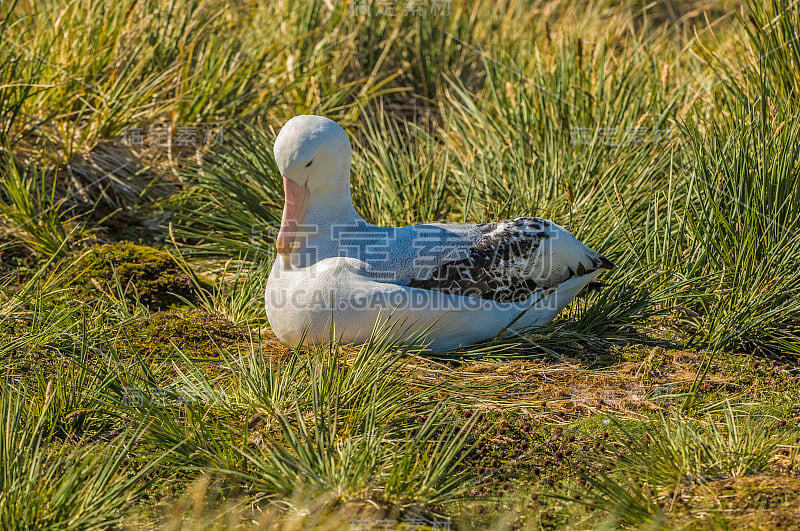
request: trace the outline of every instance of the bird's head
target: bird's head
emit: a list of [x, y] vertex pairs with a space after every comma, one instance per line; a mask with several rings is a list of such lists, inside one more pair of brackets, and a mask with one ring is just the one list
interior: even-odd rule
[[349, 174], [352, 155], [350, 142], [344, 130], [334, 121], [324, 117], [311, 115], [302, 115], [291, 118], [281, 129], [274, 144], [274, 156], [283, 180], [285, 195], [285, 204], [276, 245], [279, 254], [289, 254], [292, 250], [298, 226], [303, 220], [312, 197], [317, 197], [329, 194], [340, 193], [344, 187], [349, 192]]

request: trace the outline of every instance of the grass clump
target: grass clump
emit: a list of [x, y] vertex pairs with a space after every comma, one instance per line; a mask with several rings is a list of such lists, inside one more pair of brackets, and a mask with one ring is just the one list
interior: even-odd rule
[[605, 459], [604, 471], [583, 475], [581, 488], [576, 489], [589, 506], [603, 510], [616, 520], [633, 526], [652, 525], [659, 527], [667, 526], [669, 511], [679, 514], [686, 497], [691, 497], [698, 489], [726, 480], [767, 473], [779, 454], [777, 449], [791, 440], [792, 434], [776, 428], [787, 425], [772, 422], [726, 404], [719, 408], [710, 408], [701, 418], [691, 418], [679, 415], [661, 416], [643, 433], [631, 431], [618, 421], [613, 422], [610, 453]]
[[26, 395], [4, 384], [0, 388], [0, 504], [0, 524], [5, 529], [62, 529], [66, 528], [99, 529], [118, 524], [132, 507], [137, 495], [143, 488], [142, 477], [157, 464], [157, 460], [137, 470], [129, 464], [134, 440], [126, 436], [117, 438], [107, 443], [74, 445], [54, 440], [48, 432], [46, 419], [53, 399], [52, 386], [48, 386], [45, 401], [39, 412], [25, 404]]
[[[172, 361], [173, 370], [155, 370], [140, 365], [141, 358], [116, 360], [110, 369], [119, 383], [103, 403], [122, 418], [136, 419], [144, 441], [158, 452], [169, 452], [165, 459], [173, 467], [189, 472], [204, 470], [224, 478], [228, 487], [285, 508], [311, 500], [323, 500], [326, 508], [345, 503], [368, 503], [397, 512], [436, 512], [437, 507], [458, 497], [470, 484], [467, 470], [458, 467], [475, 421], [454, 416], [446, 401], [437, 404], [426, 389], [416, 389], [401, 357], [405, 352], [396, 352], [378, 332], [371, 343], [352, 353], [336, 345], [306, 353], [296, 349], [280, 356], [269, 355], [256, 345], [239, 357], [223, 357], [221, 370], [190, 363], [189, 351]], [[220, 386], [222, 375], [232, 375], [227, 384]]]

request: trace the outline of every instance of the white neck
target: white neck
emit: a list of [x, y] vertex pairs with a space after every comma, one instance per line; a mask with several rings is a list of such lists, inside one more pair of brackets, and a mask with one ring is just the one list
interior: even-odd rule
[[340, 255], [338, 239], [335, 235], [337, 225], [354, 227], [365, 223], [353, 206], [350, 190], [348, 170], [347, 175], [326, 180], [331, 185], [312, 191], [307, 200], [308, 204], [305, 216], [300, 224], [302, 232], [306, 232], [306, 237], [301, 237], [291, 259], [292, 264], [299, 266], [307, 266], [317, 260]]
[[336, 188], [317, 190], [308, 199], [309, 203], [302, 224], [306, 225], [319, 226], [321, 230], [336, 223], [352, 223], [361, 219], [353, 207], [348, 178], [348, 180], [343, 180], [345, 184]]

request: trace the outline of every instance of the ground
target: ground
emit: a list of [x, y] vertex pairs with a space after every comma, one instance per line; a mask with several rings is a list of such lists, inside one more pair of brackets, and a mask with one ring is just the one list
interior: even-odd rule
[[[800, 177], [800, 6], [786, 1], [713, 0], [368, 2], [316, 0], [297, 2], [81, 2], [20, 0], [0, 5], [0, 406], [0, 528], [335, 529], [787, 529], [800, 522]], [[351, 184], [355, 208], [370, 222], [389, 226], [421, 222], [481, 223], [518, 216], [548, 217], [618, 265], [602, 275], [603, 289], [577, 299], [551, 324], [515, 337], [440, 353], [388, 344], [379, 329], [368, 345], [282, 346], [268, 326], [263, 297], [283, 205], [283, 186], [271, 150], [277, 131], [292, 115], [328, 115], [344, 127], [354, 148]]]

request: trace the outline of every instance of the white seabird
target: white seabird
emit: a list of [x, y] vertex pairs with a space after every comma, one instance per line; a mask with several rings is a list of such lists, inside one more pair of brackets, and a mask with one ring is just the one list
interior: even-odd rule
[[278, 252], [266, 287], [266, 311], [272, 329], [280, 341], [293, 346], [304, 340], [310, 344], [325, 344], [332, 334], [343, 342], [362, 343], [369, 338], [377, 324], [392, 326], [397, 340], [419, 342], [422, 330], [426, 346], [433, 350], [447, 350], [548, 323], [580, 292], [594, 283], [598, 273], [614, 267], [608, 259], [579, 242], [568, 231], [550, 221], [531, 216], [475, 225], [425, 224], [396, 228], [379, 227], [366, 223], [353, 207], [350, 190], [351, 145], [345, 131], [333, 121], [320, 116], [300, 115], [286, 122], [274, 143], [274, 155], [284, 183], [285, 203], [276, 245]]

